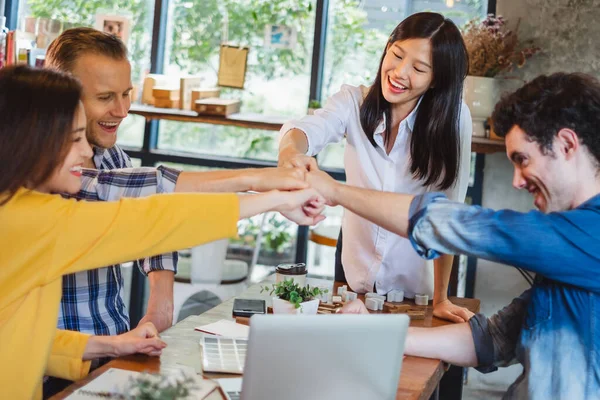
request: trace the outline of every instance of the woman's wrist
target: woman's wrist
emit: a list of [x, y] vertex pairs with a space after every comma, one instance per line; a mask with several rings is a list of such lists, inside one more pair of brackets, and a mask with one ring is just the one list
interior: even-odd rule
[[117, 341], [119, 336], [98, 336], [96, 335], [89, 338], [84, 352], [83, 359], [85, 361], [103, 357], [116, 357], [119, 355]]

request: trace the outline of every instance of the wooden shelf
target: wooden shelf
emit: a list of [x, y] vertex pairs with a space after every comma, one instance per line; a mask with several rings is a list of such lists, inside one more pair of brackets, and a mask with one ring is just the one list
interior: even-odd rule
[[195, 111], [191, 111], [178, 109], [171, 109], [159, 108], [147, 105], [133, 104], [129, 112], [138, 115], [142, 116], [148, 120], [154, 120], [158, 119], [185, 122], [206, 123], [211, 124], [235, 126], [246, 128], [279, 131], [281, 127], [289, 118], [286, 117], [272, 116], [254, 113], [239, 113], [233, 114], [227, 117], [209, 116], [200, 116]]
[[492, 140], [487, 138], [477, 137], [472, 137], [472, 142], [471, 146], [472, 152], [486, 154], [494, 153], [499, 152], [505, 152], [506, 150], [505, 146], [504, 141], [496, 140]]
[[[129, 112], [132, 114], [143, 116], [147, 120], [169, 120], [183, 122], [190, 122], [234, 126], [245, 128], [266, 130], [273, 131], [279, 131], [284, 123], [291, 118], [287, 117], [273, 116], [255, 113], [239, 113], [233, 114], [227, 117], [207, 116], [200, 116], [194, 111], [174, 109], [159, 108], [147, 105], [133, 104]], [[480, 137], [472, 137], [472, 150], [473, 152], [486, 154], [505, 151], [504, 142]]]

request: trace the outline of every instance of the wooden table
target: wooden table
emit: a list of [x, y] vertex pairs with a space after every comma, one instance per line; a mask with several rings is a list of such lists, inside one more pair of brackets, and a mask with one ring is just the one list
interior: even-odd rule
[[[202, 373], [202, 360], [201, 347], [198, 343], [202, 334], [193, 329], [198, 326], [203, 325], [232, 317], [233, 298], [198, 316], [190, 316], [161, 334], [162, 339], [168, 344], [160, 358], [136, 355], [119, 358], [112, 361], [91, 373], [88, 377], [73, 384], [62, 392], [51, 398], [54, 400], [63, 399], [101, 374], [109, 368], [117, 368], [136, 371], [160, 372], [161, 367], [170, 367], [184, 366], [194, 368], [198, 373]], [[444, 364], [439, 360], [408, 356], [403, 360], [402, 372], [396, 398], [404, 400], [428, 400], [434, 392], [444, 373]], [[432, 316], [432, 308], [428, 306], [425, 319], [412, 321], [410, 325], [420, 327], [431, 327], [445, 325], [450, 323]], [[265, 299], [270, 305], [270, 296], [266, 293], [260, 294], [260, 284], [254, 284], [239, 297]], [[451, 301], [455, 304], [466, 307], [475, 313], [479, 311], [479, 300], [452, 297]], [[335, 292], [340, 283], [325, 280], [308, 278], [307, 282], [312, 286], [332, 286]], [[231, 377], [231, 375], [204, 373], [204, 377], [208, 378]], [[208, 399], [213, 400], [220, 400], [224, 398], [220, 392], [215, 392]], [[265, 283], [275, 282], [272, 274]]]
[[[235, 126], [246, 128], [259, 129], [275, 131], [279, 131], [284, 123], [292, 118], [277, 116], [260, 114], [256, 113], [236, 113], [225, 117], [198, 115], [196, 111], [176, 109], [159, 108], [152, 106], [133, 103], [128, 113], [142, 116], [147, 120], [169, 120], [183, 122], [191, 122]], [[471, 148], [473, 152], [480, 153], [486, 153], [505, 152], [504, 140], [491, 140], [487, 138], [473, 136]]]

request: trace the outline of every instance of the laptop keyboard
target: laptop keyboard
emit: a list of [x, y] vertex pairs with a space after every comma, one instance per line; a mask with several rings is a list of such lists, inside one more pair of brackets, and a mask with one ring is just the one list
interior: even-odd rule
[[241, 392], [235, 391], [231, 392], [227, 392], [227, 396], [228, 395], [230, 400], [240, 400]]

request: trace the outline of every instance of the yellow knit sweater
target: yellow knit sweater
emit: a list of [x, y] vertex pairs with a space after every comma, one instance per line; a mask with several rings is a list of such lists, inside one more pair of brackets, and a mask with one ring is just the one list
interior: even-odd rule
[[57, 313], [61, 295], [61, 275], [168, 252], [235, 235], [239, 211], [238, 197], [232, 194], [169, 194], [136, 199], [123, 199], [118, 202], [78, 202], [60, 197], [22, 189], [7, 203], [0, 207], [0, 399], [22, 399], [41, 398], [41, 382], [44, 374], [77, 380], [89, 372], [89, 364], [81, 359], [89, 336], [80, 333], [56, 330]]

